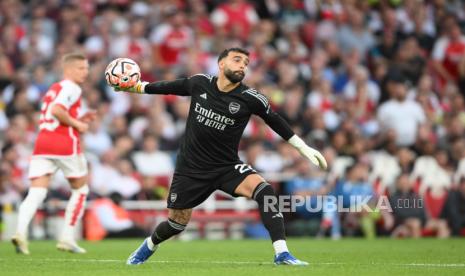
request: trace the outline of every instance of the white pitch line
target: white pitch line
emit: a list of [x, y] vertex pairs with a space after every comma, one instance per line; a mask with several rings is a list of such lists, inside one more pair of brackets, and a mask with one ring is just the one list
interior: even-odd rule
[[408, 264], [395, 264], [393, 265], [410, 266], [414, 266], [437, 267], [465, 267], [465, 264], [461, 263], [455, 263], [457, 264], [451, 263], [452, 264], [444, 263], [446, 264], [436, 263], [437, 264], [431, 263], [412, 263]]
[[[325, 262], [321, 263], [310, 263], [310, 266], [327, 265], [382, 265], [406, 266], [419, 267], [428, 267], [451, 268], [465, 268], [465, 263], [408, 263], [404, 264], [396, 263], [354, 263], [332, 262]], [[220, 264], [243, 265], [275, 265], [271, 262], [245, 261], [221, 261], [199, 260], [192, 261], [182, 260], [153, 260], [146, 263], [157, 263], [168, 264], [172, 263], [181, 264]], [[91, 263], [95, 262], [108, 263], [125, 263], [126, 260], [108, 259], [64, 259], [66, 258], [55, 259], [49, 258], [41, 259], [27, 258], [27, 257], [23, 259], [23, 261], [40, 262], [74, 262]], [[7, 261], [12, 260], [5, 258], [0, 258], [0, 261]]]
[[[237, 264], [260, 265], [272, 265], [272, 262], [264, 262], [242, 261], [218, 261], [198, 260], [194, 261], [172, 260], [154, 260], [152, 261], [147, 261], [147, 263], [167, 263], [195, 264]], [[125, 263], [127, 260], [105, 259], [63, 259], [65, 258], [57, 259], [52, 259], [48, 258], [44, 259], [37, 259], [25, 257], [22, 261], [41, 262], [78, 262], [89, 263], [93, 262], [112, 263]], [[0, 258], [0, 261], [4, 261], [11, 260], [5, 258]]]

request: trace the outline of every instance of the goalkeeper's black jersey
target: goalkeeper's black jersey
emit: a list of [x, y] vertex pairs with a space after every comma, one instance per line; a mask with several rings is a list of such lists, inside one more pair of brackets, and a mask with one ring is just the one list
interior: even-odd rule
[[145, 88], [145, 94], [172, 94], [184, 96], [192, 96], [185, 134], [181, 143], [180, 150], [176, 164], [176, 171], [180, 173], [202, 173], [215, 170], [228, 165], [233, 165], [241, 162], [238, 156], [238, 148], [241, 136], [252, 114], [258, 115], [275, 131], [287, 141], [294, 134], [288, 124], [276, 113], [271, 110], [268, 100], [264, 95], [241, 83], [238, 87], [229, 92], [221, 92], [217, 86], [217, 77], [203, 74], [199, 74], [188, 78], [178, 79], [174, 81], [161, 81], [148, 84]]

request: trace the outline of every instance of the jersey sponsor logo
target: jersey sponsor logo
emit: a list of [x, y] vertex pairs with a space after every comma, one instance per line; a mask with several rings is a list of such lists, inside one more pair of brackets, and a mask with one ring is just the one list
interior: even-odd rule
[[211, 109], [207, 109], [203, 107], [198, 103], [196, 103], [195, 106], [194, 111], [199, 114], [197, 114], [196, 118], [197, 122], [204, 124], [206, 126], [214, 128], [218, 130], [224, 131], [227, 125], [231, 126], [235, 124], [235, 120], [215, 112]]
[[206, 100], [207, 99], [207, 95], [208, 94], [204, 93], [200, 95], [200, 97]]
[[175, 193], [171, 193], [170, 196], [170, 200], [171, 202], [175, 202], [177, 198], [177, 194]]
[[231, 114], [233, 114], [237, 113], [240, 109], [240, 104], [235, 102], [231, 102], [229, 105], [229, 110]]
[[246, 164], [236, 164], [234, 167], [235, 169], [239, 171], [239, 173], [243, 174], [244, 173], [250, 171], [256, 172], [250, 165]]

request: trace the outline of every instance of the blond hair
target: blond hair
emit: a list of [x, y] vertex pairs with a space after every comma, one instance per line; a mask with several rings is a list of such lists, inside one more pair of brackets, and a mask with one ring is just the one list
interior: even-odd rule
[[86, 56], [80, 53], [68, 53], [70, 54], [65, 54], [62, 58], [62, 63], [65, 64], [69, 63], [76, 60], [87, 60]]

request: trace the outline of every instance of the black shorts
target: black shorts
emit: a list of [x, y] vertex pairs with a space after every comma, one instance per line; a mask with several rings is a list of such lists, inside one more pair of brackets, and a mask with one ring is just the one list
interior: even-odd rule
[[178, 170], [175, 171], [168, 196], [167, 201], [168, 208], [175, 209], [188, 209], [196, 207], [208, 198], [215, 190], [220, 190], [225, 192], [235, 197], [240, 196], [234, 193], [237, 187], [248, 175], [257, 173], [250, 165], [240, 163], [240, 164], [225, 166], [220, 168], [216, 168], [214, 172], [192, 173], [181, 172]]

